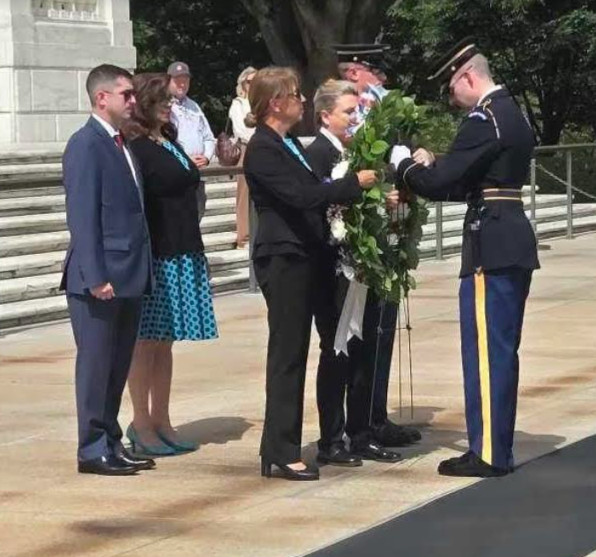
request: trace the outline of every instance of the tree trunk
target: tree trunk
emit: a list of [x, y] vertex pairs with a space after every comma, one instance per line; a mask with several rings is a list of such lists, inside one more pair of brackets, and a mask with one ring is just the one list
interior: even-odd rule
[[331, 45], [338, 43], [372, 43], [380, 33], [384, 16], [394, 0], [241, 0], [251, 15], [256, 18], [274, 63], [278, 65], [288, 65], [296, 68], [300, 72], [303, 83], [303, 90], [308, 99], [303, 123], [299, 132], [309, 134], [314, 132], [314, 123], [311, 100], [313, 93], [322, 82], [337, 75], [337, 57]]

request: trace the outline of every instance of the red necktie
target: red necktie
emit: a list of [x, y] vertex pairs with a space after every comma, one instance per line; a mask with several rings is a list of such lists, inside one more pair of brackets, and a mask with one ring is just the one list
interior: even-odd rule
[[115, 135], [114, 136], [114, 140], [117, 145], [119, 148], [119, 149], [123, 151], [123, 147], [124, 143], [122, 135], [119, 133]]

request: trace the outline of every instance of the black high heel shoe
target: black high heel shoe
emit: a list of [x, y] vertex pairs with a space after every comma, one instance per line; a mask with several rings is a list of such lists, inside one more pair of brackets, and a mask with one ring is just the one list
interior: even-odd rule
[[301, 470], [296, 470], [291, 468], [287, 465], [283, 465], [266, 461], [265, 459], [261, 459], [261, 475], [268, 478], [272, 478], [272, 469], [273, 463], [279, 470], [280, 474], [275, 476], [281, 478], [293, 481], [312, 481], [319, 480], [319, 470], [311, 468], [307, 465], [305, 469]]

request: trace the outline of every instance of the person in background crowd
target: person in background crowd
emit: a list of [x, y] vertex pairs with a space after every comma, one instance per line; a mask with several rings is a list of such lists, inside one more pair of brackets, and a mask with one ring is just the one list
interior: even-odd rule
[[200, 171], [176, 140], [176, 130], [170, 122], [171, 108], [174, 101], [169, 91], [170, 77], [165, 74], [139, 74], [134, 77], [134, 85], [137, 101], [127, 133], [131, 140], [131, 148], [139, 162], [145, 186], [145, 205], [153, 255], [156, 284], [154, 292], [143, 300], [141, 321], [129, 378], [129, 387], [135, 416], [126, 433], [135, 451], [151, 455], [167, 455], [196, 449], [195, 445], [181, 439], [171, 423], [169, 406], [173, 369], [172, 346], [174, 341], [215, 339], [218, 334], [215, 320], [207, 266], [199, 224], [196, 190], [200, 180]]
[[[318, 284], [325, 292], [324, 298], [335, 301], [335, 311], [329, 311], [324, 315], [333, 320], [329, 325], [315, 314], [315, 321], [321, 340], [321, 353], [317, 379], [317, 398], [321, 434], [318, 457], [319, 462], [339, 466], [360, 466], [363, 458], [384, 462], [397, 462], [401, 455], [386, 449], [373, 439], [369, 422], [373, 377], [367, 374], [371, 371], [370, 366], [362, 365], [363, 342], [354, 338], [349, 345], [349, 358], [343, 354], [335, 355], [334, 338], [349, 284], [345, 277], [337, 275], [337, 252], [331, 247], [328, 264], [320, 273]], [[348, 128], [355, 122], [359, 98], [355, 87], [348, 81], [329, 80], [318, 88], [314, 98], [314, 106], [320, 129], [314, 141], [307, 149], [309, 160], [316, 174], [323, 180], [330, 180], [334, 166], [341, 160], [350, 139]], [[350, 437], [350, 452], [345, 447], [344, 432]], [[347, 404], [347, 422], [343, 404]]]
[[299, 141], [289, 134], [289, 130], [302, 119], [304, 108], [298, 75], [293, 69], [276, 67], [262, 69], [255, 75], [249, 94], [251, 113], [246, 119], [258, 127], [247, 147], [244, 166], [247, 181], [259, 218], [252, 257], [257, 280], [267, 303], [269, 332], [266, 377], [266, 411], [261, 444], [262, 476], [271, 476], [272, 465], [276, 465], [283, 478], [294, 480], [318, 480], [319, 471], [301, 461], [301, 448], [304, 386], [312, 320], [315, 312], [333, 311], [333, 301], [322, 297], [323, 290], [318, 287], [318, 273], [327, 266], [329, 260], [324, 209], [331, 203], [349, 203], [361, 198], [361, 188], [371, 187], [376, 178], [374, 171], [348, 173], [344, 179], [324, 184], [315, 174]]
[[[229, 118], [232, 124], [233, 134], [241, 148], [242, 154], [238, 165], [242, 165], [247, 145], [254, 132], [254, 128], [248, 128], [245, 123], [245, 118], [250, 112], [250, 105], [248, 99], [248, 94], [252, 80], [257, 70], [252, 67], [247, 67], [240, 74], [237, 81], [236, 95], [229, 109]], [[241, 249], [246, 248], [249, 238], [249, 192], [244, 174], [239, 174], [237, 178], [236, 207], [236, 225], [237, 233], [236, 248]]]
[[177, 141], [199, 169], [208, 166], [214, 154], [215, 148], [215, 139], [207, 118], [197, 103], [188, 97], [188, 93], [190, 86], [191, 76], [189, 68], [186, 63], [178, 61], [171, 64], [166, 71], [171, 78], [169, 89], [174, 98], [174, 103], [171, 110], [171, 122], [176, 128], [178, 132], [178, 137]]
[[[361, 353], [362, 360], [361, 365], [369, 368], [365, 376], [376, 379], [373, 388], [373, 402], [372, 423], [374, 438], [382, 446], [394, 447], [405, 446], [422, 439], [419, 431], [412, 427], [395, 424], [388, 419], [387, 404], [390, 372], [398, 313], [398, 305], [386, 302], [381, 325], [381, 333], [377, 359], [377, 330], [381, 313], [381, 302], [369, 289], [366, 304], [363, 333], [364, 347]], [[355, 124], [350, 129], [351, 134], [363, 122], [372, 105], [382, 99], [387, 92], [384, 86], [387, 79], [383, 68], [385, 51], [389, 48], [385, 45], [335, 45], [339, 61], [338, 72], [342, 78], [353, 83], [360, 97]], [[426, 151], [421, 150], [415, 157], [419, 157]], [[377, 368], [375, 373], [375, 360], [377, 360]]]
[[117, 419], [129, 369], [141, 313], [142, 296], [150, 291], [152, 286], [150, 241], [143, 209], [142, 177], [135, 165], [119, 129], [131, 116], [135, 101], [131, 74], [125, 70], [111, 65], [101, 65], [90, 72], [86, 84], [93, 114], [86, 124], [70, 138], [63, 157], [63, 167], [67, 220], [71, 240], [65, 260], [61, 288], [66, 294], [77, 351], [75, 380], [78, 424], [78, 472], [105, 475], [131, 475], [142, 469], [154, 468], [153, 460], [135, 458], [127, 452], [121, 442], [122, 432]]
[[[177, 130], [177, 141], [196, 166], [200, 169], [209, 165], [215, 151], [215, 139], [207, 118], [197, 103], [188, 97], [188, 92], [190, 87], [191, 75], [188, 65], [180, 60], [169, 65], [167, 73], [171, 77], [170, 86], [170, 93], [175, 97], [171, 112], [171, 122]], [[196, 194], [199, 210], [199, 222], [205, 213], [206, 201], [206, 193], [205, 184], [202, 180], [198, 185]]]

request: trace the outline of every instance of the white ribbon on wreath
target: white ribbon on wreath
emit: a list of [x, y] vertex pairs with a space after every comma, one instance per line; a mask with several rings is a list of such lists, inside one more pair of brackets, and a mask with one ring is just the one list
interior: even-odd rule
[[[335, 335], [334, 348], [336, 355], [340, 353], [348, 354], [348, 343], [355, 336], [360, 339], [364, 338], [362, 330], [368, 287], [356, 280], [354, 268], [342, 263], [339, 270], [350, 282]], [[332, 215], [329, 219], [332, 243], [340, 245], [344, 242], [347, 232], [341, 209], [331, 210]], [[349, 169], [349, 160], [342, 160], [332, 169], [331, 176], [332, 180], [338, 180], [344, 178]]]

